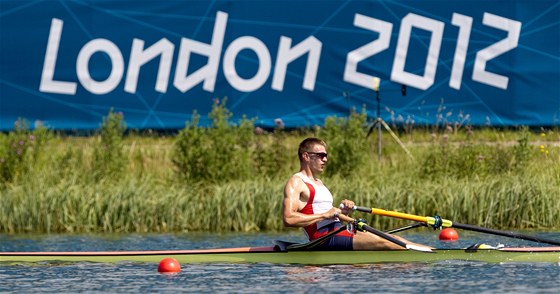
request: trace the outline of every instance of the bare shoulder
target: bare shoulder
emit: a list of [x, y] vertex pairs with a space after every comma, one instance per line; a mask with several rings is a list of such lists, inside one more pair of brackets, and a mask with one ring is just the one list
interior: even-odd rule
[[300, 177], [299, 178], [297, 174], [293, 174], [288, 180], [285, 187], [286, 189], [290, 188], [294, 188], [300, 185], [301, 184], [303, 184], [303, 182]]
[[285, 186], [284, 192], [285, 196], [289, 196], [289, 194], [299, 194], [300, 191], [301, 193], [302, 185], [304, 184], [302, 179], [296, 174], [295, 174], [290, 177]]

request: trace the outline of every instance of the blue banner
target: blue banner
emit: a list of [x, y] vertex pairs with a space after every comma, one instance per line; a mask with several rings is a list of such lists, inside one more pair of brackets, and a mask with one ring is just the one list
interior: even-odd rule
[[360, 110], [365, 105], [370, 117], [376, 117], [378, 96], [383, 119], [401, 124], [429, 125], [451, 123], [498, 126], [557, 126], [560, 108], [560, 3], [556, 0], [529, 0], [321, 1], [294, 0], [180, 1], [0, 1], [0, 130], [11, 130], [18, 117], [59, 130], [85, 130], [98, 128], [110, 109], [123, 113], [128, 126], [137, 129], [182, 129], [195, 110], [202, 115], [201, 124], [208, 125], [207, 114], [215, 100], [227, 98], [227, 106], [238, 120], [245, 115], [264, 127], [273, 127], [275, 119], [281, 119], [287, 128], [322, 125], [326, 116], [345, 116], [353, 108]]

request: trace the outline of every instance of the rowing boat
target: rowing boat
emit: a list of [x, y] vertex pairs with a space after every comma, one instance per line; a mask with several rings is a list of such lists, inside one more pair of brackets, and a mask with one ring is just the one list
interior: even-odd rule
[[[259, 263], [282, 264], [326, 265], [339, 264], [360, 264], [449, 261], [454, 260], [500, 263], [513, 262], [537, 262], [560, 263], [560, 241], [546, 238], [496, 230], [454, 222], [438, 217], [426, 217], [374, 208], [355, 206], [354, 210], [380, 215], [416, 221], [416, 224], [384, 232], [380, 231], [369, 226], [362, 220], [357, 220], [344, 215], [337, 216], [348, 224], [315, 240], [302, 244], [274, 240], [274, 246], [189, 250], [145, 251], [76, 252], [0, 252], [0, 263], [16, 264], [21, 263], [54, 262], [158, 262], [165, 258], [173, 258], [182, 263]], [[493, 247], [482, 244], [476, 244], [465, 249], [433, 249], [406, 243], [389, 235], [403, 230], [419, 227], [420, 224], [434, 228], [451, 227], [491, 234], [555, 245], [546, 247]], [[347, 230], [355, 233], [356, 229], [374, 234], [403, 248], [395, 250], [361, 251], [331, 251], [317, 250], [324, 241], [343, 230]]]
[[186, 264], [191, 263], [259, 263], [282, 264], [326, 265], [335, 264], [360, 264], [449, 261], [454, 260], [498, 263], [513, 262], [526, 262], [535, 263], [539, 262], [560, 263], [560, 247], [540, 247], [469, 249], [437, 249], [427, 253], [413, 250], [359, 251], [328, 251], [286, 250], [277, 245], [275, 246], [231, 248], [191, 250], [145, 251], [78, 252], [0, 252], [0, 263], [9, 264], [45, 262], [49, 263], [66, 262], [101, 262], [105, 263], [124, 262], [158, 262], [167, 257], [175, 258], [178, 262]]

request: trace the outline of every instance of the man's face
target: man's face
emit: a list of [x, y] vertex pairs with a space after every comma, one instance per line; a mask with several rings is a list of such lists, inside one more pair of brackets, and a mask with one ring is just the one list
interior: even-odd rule
[[315, 172], [319, 172], [319, 173], [323, 172], [325, 167], [328, 160], [327, 156], [327, 152], [324, 146], [317, 144], [318, 145], [314, 145], [311, 151], [307, 152], [309, 160], [309, 165], [311, 169]]

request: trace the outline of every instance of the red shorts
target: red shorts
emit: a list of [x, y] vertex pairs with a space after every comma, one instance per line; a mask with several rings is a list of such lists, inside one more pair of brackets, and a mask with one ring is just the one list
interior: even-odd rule
[[[344, 230], [326, 240], [322, 244], [317, 247], [322, 250], [353, 250], [353, 239], [354, 235], [346, 230]], [[340, 222], [337, 221], [329, 224], [321, 228], [317, 231], [318, 235], [325, 235], [330, 232], [337, 230], [343, 226]]]

